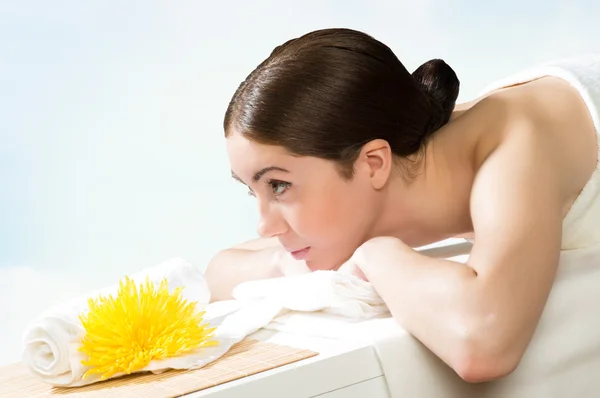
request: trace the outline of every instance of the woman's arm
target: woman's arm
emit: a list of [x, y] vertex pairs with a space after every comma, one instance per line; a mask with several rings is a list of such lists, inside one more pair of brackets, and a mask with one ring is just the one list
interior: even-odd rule
[[281, 274], [274, 259], [276, 248], [270, 248], [257, 250], [239, 249], [231, 248], [220, 252], [211, 260], [207, 267], [204, 275], [208, 284], [211, 295], [211, 302], [226, 300], [232, 299], [232, 291], [238, 284], [252, 280], [264, 279], [281, 276]]
[[276, 238], [258, 238], [235, 246], [217, 253], [210, 262], [204, 274], [211, 292], [211, 302], [232, 299], [232, 291], [239, 284], [247, 281], [272, 278], [282, 276], [282, 269], [289, 264], [297, 262], [284, 249]]
[[563, 200], [561, 193], [556, 151], [549, 142], [525, 127], [496, 149], [480, 169], [472, 190], [471, 210], [476, 241], [466, 265], [445, 260], [425, 257], [393, 238], [377, 238], [366, 243], [354, 254], [357, 264], [381, 295], [400, 324], [450, 366], [465, 380], [474, 382], [494, 379], [512, 372], [519, 362], [533, 334], [548, 297], [557, 267], [561, 242]]
[[282, 248], [278, 238], [257, 238], [250, 240], [237, 245], [231, 248], [232, 249], [257, 250], [267, 249], [274, 248]]

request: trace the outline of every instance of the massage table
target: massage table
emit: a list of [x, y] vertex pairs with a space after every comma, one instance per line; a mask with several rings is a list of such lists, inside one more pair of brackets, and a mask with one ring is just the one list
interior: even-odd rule
[[[466, 383], [414, 338], [407, 334], [395, 339], [390, 349], [394, 365], [385, 372], [385, 366], [374, 345], [330, 338], [301, 337], [293, 333], [262, 329], [250, 336], [260, 340], [315, 351], [316, 356], [188, 395], [188, 398], [202, 397], [221, 398], [245, 397], [324, 398], [391, 398], [393, 391], [394, 397], [425, 398], [553, 398], [600, 397], [600, 312], [597, 308], [600, 301], [600, 245], [562, 252], [554, 283], [542, 315], [527, 349], [517, 368], [511, 374], [496, 381], [485, 383]], [[460, 240], [450, 240], [438, 245], [422, 248], [424, 254], [463, 262], [467, 260], [472, 245]]]
[[[311, 397], [328, 398], [390, 398], [384, 373], [373, 346], [365, 343], [310, 336], [303, 336], [287, 332], [261, 329], [248, 337], [257, 340], [318, 352], [316, 356], [270, 370], [249, 376], [187, 395], [186, 398], [210, 397], [215, 398], [264, 397], [307, 398]], [[418, 249], [431, 257], [453, 258], [457, 261], [465, 261], [472, 244], [458, 239], [453, 239]]]

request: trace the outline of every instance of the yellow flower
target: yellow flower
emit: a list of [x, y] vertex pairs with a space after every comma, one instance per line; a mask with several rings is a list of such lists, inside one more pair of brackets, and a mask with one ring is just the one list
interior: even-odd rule
[[181, 297], [181, 288], [177, 288], [170, 294], [167, 279], [162, 280], [157, 290], [149, 279], [138, 288], [131, 279], [125, 278], [119, 285], [117, 298], [100, 296], [95, 300], [88, 300], [89, 312], [79, 316], [85, 330], [80, 351], [87, 355], [87, 360], [81, 361], [83, 365], [91, 368], [83, 375], [83, 379], [92, 374], [101, 374], [101, 380], [105, 380], [117, 373], [129, 374], [145, 367], [152, 361], [173, 357], [204, 347], [214, 346], [219, 343], [213, 339], [214, 328], [207, 328], [208, 324], [202, 323], [205, 312], [196, 312], [196, 302], [189, 302]]

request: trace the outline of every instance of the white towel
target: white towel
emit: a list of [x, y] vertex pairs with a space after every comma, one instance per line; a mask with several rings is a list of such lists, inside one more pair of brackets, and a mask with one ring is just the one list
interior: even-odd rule
[[[234, 301], [214, 304], [226, 307], [232, 313], [224, 319], [217, 329], [216, 336], [226, 335], [238, 340], [270, 324], [274, 319], [289, 314], [325, 314], [351, 321], [370, 319], [390, 312], [386, 306], [370, 284], [353, 275], [349, 275], [334, 271], [316, 271], [307, 274], [295, 275], [277, 278], [246, 282], [239, 285], [233, 291]], [[207, 310], [212, 311], [212, 303]]]
[[[150, 371], [157, 373], [170, 369], [192, 369], [201, 367], [221, 357], [236, 343], [269, 323], [276, 317], [288, 311], [322, 311], [356, 319], [369, 319], [388, 310], [369, 284], [352, 275], [346, 275], [333, 271], [323, 271], [268, 280], [247, 282], [238, 286], [233, 293], [237, 300], [208, 304], [210, 296], [207, 284], [201, 271], [182, 259], [177, 258], [143, 270], [131, 276], [134, 282], [141, 283], [148, 277], [157, 285], [164, 277], [169, 282], [169, 290], [183, 286], [182, 298], [198, 303], [198, 308], [206, 310], [205, 320], [217, 327], [213, 338], [218, 341], [218, 345], [168, 359], [153, 361], [139, 372]], [[86, 358], [78, 349], [85, 332], [78, 318], [79, 314], [87, 312], [89, 298], [116, 294], [119, 286], [115, 285], [74, 299], [50, 309], [33, 321], [25, 332], [23, 362], [35, 376], [52, 385], [72, 387], [86, 385], [99, 381], [99, 375], [91, 375], [84, 380], [82, 376], [89, 368], [80, 363]], [[116, 374], [112, 377], [117, 377], [123, 374]]]
[[234, 298], [240, 302], [251, 302], [259, 300], [264, 300], [279, 304], [282, 309], [305, 312], [320, 311], [327, 313], [355, 319], [367, 319], [389, 313], [388, 308], [369, 282], [364, 281], [356, 276], [335, 271], [316, 271], [311, 273], [271, 279], [247, 282], [236, 287], [233, 293]]
[[[84, 354], [78, 351], [85, 331], [78, 316], [88, 311], [88, 299], [110, 295], [116, 296], [119, 286], [115, 285], [75, 298], [51, 308], [43, 313], [31, 322], [24, 333], [22, 361], [33, 375], [50, 384], [60, 386], [79, 386], [99, 381], [99, 375], [91, 375], [82, 381], [82, 376], [89, 368], [80, 363], [85, 359]], [[143, 283], [147, 277], [157, 286], [163, 278], [167, 279], [170, 291], [183, 286], [182, 298], [192, 302], [198, 302], [197, 309], [201, 310], [209, 303], [210, 293], [202, 272], [181, 258], [175, 258], [152, 267], [146, 268], [130, 277], [137, 284]], [[152, 362], [144, 369], [158, 372], [170, 368], [187, 368], [198, 359], [196, 354], [176, 358]], [[220, 350], [222, 346], [210, 348], [214, 351]], [[214, 355], [222, 354], [218, 352]]]

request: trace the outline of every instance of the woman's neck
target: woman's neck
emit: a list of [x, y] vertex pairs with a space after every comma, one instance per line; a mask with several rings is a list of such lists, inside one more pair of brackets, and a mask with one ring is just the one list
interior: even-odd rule
[[379, 224], [382, 234], [396, 236], [412, 247], [420, 246], [455, 236], [472, 232], [472, 227], [469, 208], [470, 194], [475, 172], [471, 159], [474, 148], [467, 135], [457, 133], [453, 127], [449, 125], [437, 132], [427, 145], [419, 164], [419, 169], [414, 179], [408, 182], [400, 175], [392, 180], [386, 194], [380, 217]]

